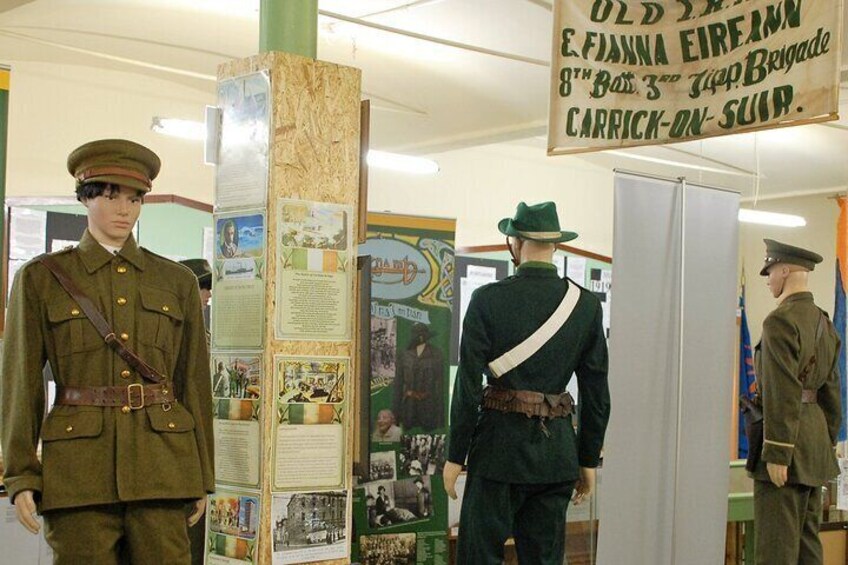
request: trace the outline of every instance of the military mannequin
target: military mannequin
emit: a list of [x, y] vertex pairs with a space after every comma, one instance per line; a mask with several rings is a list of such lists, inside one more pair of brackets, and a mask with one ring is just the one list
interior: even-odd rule
[[[187, 525], [193, 525], [204, 512], [206, 495], [214, 490], [212, 418], [208, 356], [197, 281], [186, 268], [137, 246], [131, 233], [160, 165], [158, 157], [146, 147], [124, 140], [100, 140], [80, 146], [68, 157], [68, 169], [75, 179], [77, 199], [87, 208], [88, 226], [78, 246], [35, 259], [24, 265], [15, 277], [7, 314], [6, 347], [0, 391], [0, 427], [5, 466], [4, 482], [20, 522], [34, 534], [40, 530], [37, 514], [43, 515], [46, 540], [54, 551], [54, 564], [114, 564], [125, 558], [133, 563], [189, 563]], [[105, 341], [88, 316], [82, 295], [74, 299], [51, 269], [63, 271], [82, 294], [87, 296], [112, 330]], [[50, 364], [56, 385], [56, 399], [46, 418], [42, 366]], [[142, 366], [118, 356], [122, 342], [148, 365]], [[41, 462], [35, 454], [39, 438], [43, 444]], [[196, 501], [187, 520], [184, 504]], [[162, 379], [150, 385], [149, 374]]]
[[767, 239], [765, 264], [760, 274], [767, 277], [767, 286], [779, 304], [764, 321], [761, 341], [755, 352], [755, 366], [763, 407], [764, 438], [761, 458], [754, 473], [754, 491], [756, 554], [758, 565], [813, 565], [822, 563], [823, 555], [818, 533], [821, 517], [821, 487], [839, 472], [834, 450], [841, 419], [840, 388], [837, 367], [840, 341], [826, 314], [816, 306], [807, 285], [809, 273], [823, 258], [808, 250]]
[[[577, 238], [577, 233], [562, 231], [553, 201], [531, 206], [520, 203], [514, 218], [503, 219], [497, 227], [507, 240], [517, 271], [514, 276], [478, 289], [473, 293], [463, 324], [460, 359], [451, 408], [448, 457], [443, 472], [445, 490], [455, 500], [455, 483], [467, 457], [468, 473], [461, 511], [457, 557], [457, 565], [491, 565], [503, 563], [505, 541], [512, 535], [521, 565], [561, 565], [564, 555], [566, 509], [571, 498], [578, 504], [592, 493], [610, 409], [607, 369], [608, 360], [600, 300], [571, 281], [560, 279], [552, 262], [556, 243]], [[577, 373], [580, 405], [579, 432], [574, 434], [571, 400], [565, 391], [571, 375]], [[514, 354], [530, 342], [534, 347], [524, 350], [526, 360], [516, 365]], [[539, 338], [546, 327], [551, 328], [549, 335]], [[488, 385], [484, 390], [481, 382], [485, 373]]]

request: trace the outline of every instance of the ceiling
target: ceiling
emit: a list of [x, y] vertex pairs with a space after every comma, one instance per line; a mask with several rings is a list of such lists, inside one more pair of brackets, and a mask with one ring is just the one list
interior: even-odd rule
[[[627, 151], [623, 155], [606, 152], [566, 157], [545, 157], [551, 19], [550, 0], [320, 0], [318, 58], [363, 69], [363, 98], [372, 99], [372, 147], [428, 155], [476, 145], [498, 144], [502, 147], [533, 148], [534, 159], [566, 167], [577, 158], [608, 168], [622, 168], [691, 178], [740, 190], [746, 196], [844, 190], [848, 183], [848, 120]], [[0, 0], [0, 63], [44, 63], [101, 68], [136, 73], [200, 92], [214, 101], [214, 76], [219, 63], [256, 54], [258, 43], [258, 0]], [[848, 81], [843, 81], [841, 107], [848, 112]], [[681, 168], [680, 163], [719, 169], [725, 173]], [[632, 155], [672, 161], [672, 165], [633, 159]], [[410, 37], [391, 30], [427, 36], [431, 40]], [[843, 42], [843, 60], [848, 61], [848, 42]]]

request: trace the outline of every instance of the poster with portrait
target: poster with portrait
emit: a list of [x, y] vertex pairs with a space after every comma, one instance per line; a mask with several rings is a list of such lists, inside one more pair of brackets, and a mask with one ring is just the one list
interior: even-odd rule
[[277, 209], [277, 271], [275, 322], [276, 338], [282, 340], [347, 341], [351, 340], [351, 305], [353, 301], [353, 280], [352, 271], [355, 267], [355, 258], [352, 254], [352, 207], [344, 205], [281, 199]]
[[348, 358], [336, 357], [291, 357], [278, 355], [274, 357], [274, 387], [275, 413], [273, 449], [273, 473], [272, 490], [282, 490], [328, 488], [343, 488], [346, 482], [345, 463], [345, 428], [347, 420], [347, 387], [349, 386], [350, 362]]
[[213, 401], [213, 422], [216, 441], [215, 458], [216, 483], [258, 488], [260, 484], [261, 438], [261, 414], [262, 384], [264, 380], [262, 357], [259, 352], [227, 352], [213, 351], [211, 355], [211, 366]]
[[260, 497], [258, 493], [248, 493], [218, 489], [216, 493], [209, 495], [207, 503], [206, 520], [206, 565], [237, 565], [243, 563], [256, 563], [258, 559], [258, 526], [260, 519]]
[[265, 323], [266, 226], [266, 217], [263, 211], [249, 211], [240, 213], [220, 214], [214, 215], [215, 235], [215, 255], [213, 267], [212, 333], [212, 346], [216, 349], [258, 349], [262, 347]]
[[348, 554], [349, 541], [348, 530], [348, 492], [343, 490], [334, 491], [300, 492], [272, 496], [272, 507], [271, 520], [273, 547], [273, 565], [283, 565], [345, 558]]
[[216, 210], [256, 207], [264, 207], [266, 203], [268, 181], [271, 107], [270, 98], [270, 77], [267, 69], [259, 72], [218, 82], [217, 105], [221, 112], [220, 136], [215, 181], [215, 196]]

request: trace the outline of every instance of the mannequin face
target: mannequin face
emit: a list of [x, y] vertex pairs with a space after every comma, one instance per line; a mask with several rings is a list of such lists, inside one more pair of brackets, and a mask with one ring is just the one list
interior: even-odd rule
[[774, 298], [778, 298], [782, 293], [787, 278], [791, 270], [784, 264], [777, 263], [769, 268], [766, 284]]
[[114, 185], [99, 196], [81, 201], [88, 211], [88, 229], [98, 242], [119, 248], [123, 246], [132, 231], [139, 216], [143, 200], [138, 190], [123, 186]]

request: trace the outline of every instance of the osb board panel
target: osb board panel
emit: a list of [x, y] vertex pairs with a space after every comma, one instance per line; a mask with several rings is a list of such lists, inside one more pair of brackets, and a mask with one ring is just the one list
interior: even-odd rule
[[[240, 76], [266, 69], [270, 70], [272, 114], [268, 205], [267, 210], [266, 332], [265, 349], [266, 385], [273, 385], [274, 355], [325, 356], [349, 357], [351, 372], [346, 392], [351, 425], [347, 429], [346, 464], [349, 475], [353, 458], [353, 420], [356, 403], [354, 378], [357, 365], [355, 319], [357, 310], [354, 292], [358, 197], [359, 193], [360, 103], [360, 70], [284, 53], [267, 53], [221, 65], [218, 70], [219, 80]], [[276, 287], [277, 227], [277, 201], [281, 198], [344, 204], [351, 206], [351, 227], [354, 237], [351, 258], [351, 285], [349, 291], [351, 342], [277, 341], [274, 330]], [[273, 417], [265, 417], [264, 436], [262, 508], [259, 563], [271, 565], [271, 497]], [[264, 394], [263, 407], [266, 415], [275, 414], [273, 394]], [[349, 559], [320, 562], [326, 564], [347, 564]]]

